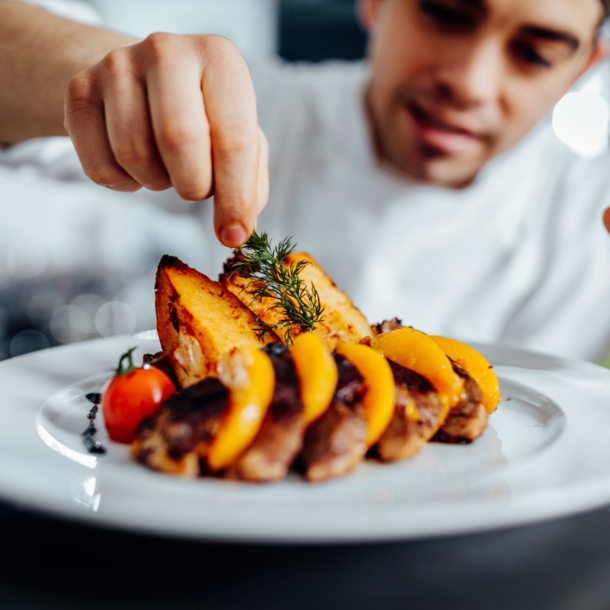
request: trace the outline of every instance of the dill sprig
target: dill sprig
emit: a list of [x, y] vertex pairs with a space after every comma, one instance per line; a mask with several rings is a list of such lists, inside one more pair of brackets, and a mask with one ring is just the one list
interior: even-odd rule
[[269, 308], [279, 310], [281, 317], [278, 322], [272, 324], [266, 323], [259, 319], [259, 327], [255, 328], [260, 337], [274, 330], [285, 330], [284, 341], [287, 345], [291, 345], [295, 329], [298, 325], [302, 331], [313, 330], [316, 323], [321, 322], [323, 310], [318, 293], [314, 286], [309, 287], [301, 280], [300, 273], [310, 262], [306, 260], [288, 263], [284, 260], [295, 250], [291, 238], [284, 238], [276, 247], [272, 247], [268, 235], [264, 232], [260, 235], [254, 232], [247, 242], [239, 250], [240, 255], [233, 265], [233, 272], [250, 280], [243, 289], [252, 292], [252, 301], [270, 299], [273, 303]]

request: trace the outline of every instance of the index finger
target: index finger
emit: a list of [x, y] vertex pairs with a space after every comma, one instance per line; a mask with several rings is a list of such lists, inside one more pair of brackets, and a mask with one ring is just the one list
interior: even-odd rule
[[214, 183], [214, 221], [216, 233], [223, 244], [235, 247], [243, 244], [254, 228], [257, 214], [257, 193], [259, 170], [260, 140], [254, 89], [246, 63], [231, 42], [218, 38], [219, 51], [210, 54], [204, 65], [202, 77], [202, 86], [205, 107], [210, 127]]

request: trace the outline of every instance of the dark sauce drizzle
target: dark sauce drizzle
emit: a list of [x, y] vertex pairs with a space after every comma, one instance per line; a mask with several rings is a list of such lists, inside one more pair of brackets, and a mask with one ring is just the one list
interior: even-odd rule
[[104, 454], [106, 450], [100, 441], [96, 441], [95, 436], [97, 430], [94, 424], [95, 419], [99, 408], [99, 404], [101, 400], [101, 393], [88, 393], [85, 398], [94, 404], [88, 415], [89, 425], [86, 430], [82, 433], [83, 443], [89, 453], [100, 454]]

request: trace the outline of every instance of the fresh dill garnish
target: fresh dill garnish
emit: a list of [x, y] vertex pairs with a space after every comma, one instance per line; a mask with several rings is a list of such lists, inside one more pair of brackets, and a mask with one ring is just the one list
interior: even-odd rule
[[314, 331], [315, 324], [321, 321], [323, 310], [318, 293], [313, 285], [307, 286], [300, 277], [301, 270], [311, 264], [307, 259], [286, 264], [285, 260], [295, 247], [290, 237], [283, 239], [276, 247], [272, 247], [268, 235], [264, 232], [260, 235], [254, 232], [247, 242], [238, 251], [240, 256], [233, 264], [233, 273], [250, 280], [243, 289], [252, 293], [252, 301], [270, 299], [273, 303], [269, 308], [279, 310], [281, 317], [276, 323], [266, 323], [259, 319], [259, 327], [255, 328], [260, 337], [274, 330], [285, 330], [284, 341], [287, 345], [291, 345], [296, 326], [303, 331]]

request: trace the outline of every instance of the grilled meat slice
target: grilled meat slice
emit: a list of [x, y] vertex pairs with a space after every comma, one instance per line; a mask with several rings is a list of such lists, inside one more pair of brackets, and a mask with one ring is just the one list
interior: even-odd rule
[[488, 414], [481, 402], [482, 398], [482, 392], [476, 381], [460, 366], [452, 360], [453, 370], [464, 379], [465, 400], [452, 409], [440, 429], [433, 438], [434, 441], [457, 444], [469, 444], [483, 433], [488, 423]]
[[300, 462], [304, 468], [307, 481], [320, 481], [344, 474], [356, 467], [365, 456], [367, 427], [365, 416], [360, 402], [365, 390], [362, 378], [356, 369], [345, 357], [334, 354], [340, 376], [332, 403], [326, 412], [310, 426], [305, 436], [303, 452], [300, 457]]
[[197, 476], [200, 472], [200, 462], [199, 457], [204, 455], [217, 434], [221, 420], [228, 407], [228, 391], [219, 380], [210, 378], [197, 383], [175, 394], [166, 401], [155, 415], [143, 421], [140, 427], [138, 435], [131, 448], [133, 457], [151, 469], [187, 476]]
[[396, 390], [396, 405], [392, 419], [388, 427], [376, 445], [376, 450], [380, 459], [384, 461], [393, 461], [410, 458], [419, 452], [438, 428], [443, 409], [441, 401], [433, 386], [427, 379], [415, 372], [389, 360], [394, 377]]
[[396, 317], [390, 320], [385, 320], [378, 324], [372, 326], [375, 335], [400, 329], [404, 327], [401, 320]]
[[276, 380], [273, 398], [255, 440], [228, 473], [229, 478], [260, 482], [280, 480], [285, 477], [289, 468], [301, 450], [305, 425], [303, 404], [300, 399], [299, 382], [293, 362], [288, 350], [279, 343], [265, 348], [272, 361]]

